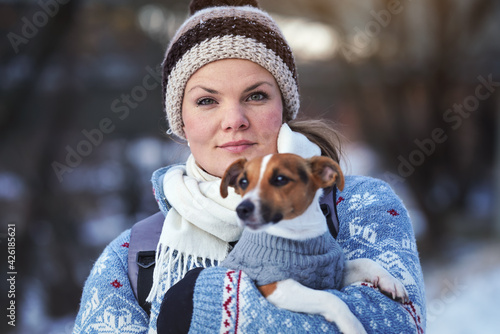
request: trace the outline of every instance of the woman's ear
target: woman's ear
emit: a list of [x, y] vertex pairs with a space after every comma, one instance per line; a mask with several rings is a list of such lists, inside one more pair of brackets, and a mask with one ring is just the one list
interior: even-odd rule
[[182, 129], [186, 142], [187, 146], [190, 147], [190, 145], [188, 137], [185, 130], [185, 126], [183, 124]]

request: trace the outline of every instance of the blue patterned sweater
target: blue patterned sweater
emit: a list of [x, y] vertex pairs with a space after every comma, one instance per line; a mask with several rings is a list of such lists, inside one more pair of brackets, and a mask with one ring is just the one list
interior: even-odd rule
[[[328, 290], [343, 300], [362, 323], [368, 333], [425, 333], [425, 296], [423, 279], [414, 235], [409, 216], [402, 202], [385, 182], [372, 178], [357, 176], [347, 176], [344, 191], [338, 192], [336, 198], [339, 223], [339, 233], [337, 240], [344, 252], [346, 259], [371, 258], [403, 282], [410, 296], [410, 302], [401, 304], [392, 300], [367, 283], [361, 283], [348, 286], [339, 291]], [[190, 333], [322, 333], [339, 333], [335, 324], [327, 322], [322, 316], [295, 313], [277, 308], [260, 295], [254, 284], [245, 273], [215, 266], [202, 271], [196, 283], [194, 294], [194, 307]], [[152, 303], [150, 318], [138, 304], [129, 282], [127, 258], [130, 234], [128, 229], [109, 244], [95, 263], [84, 286], [79, 312], [75, 322], [74, 333], [156, 333], [156, 323], [161, 303], [160, 297]], [[153, 180], [155, 195], [165, 213], [164, 197], [160, 186], [163, 169], [155, 173]]]

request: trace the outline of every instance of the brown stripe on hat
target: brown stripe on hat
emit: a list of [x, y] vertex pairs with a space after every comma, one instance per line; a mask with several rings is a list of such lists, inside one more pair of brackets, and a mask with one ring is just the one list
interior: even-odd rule
[[201, 22], [205, 22], [211, 19], [225, 17], [238, 17], [257, 22], [273, 30], [278, 33], [284, 38], [279, 27], [270, 15], [260, 10], [260, 9], [249, 6], [238, 7], [226, 6], [224, 7], [218, 7], [206, 8], [197, 12], [178, 29], [178, 30], [170, 42], [173, 43], [181, 36]]

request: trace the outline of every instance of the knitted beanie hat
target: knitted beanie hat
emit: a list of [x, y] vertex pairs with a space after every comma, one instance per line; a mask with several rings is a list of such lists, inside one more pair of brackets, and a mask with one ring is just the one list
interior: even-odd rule
[[179, 137], [185, 139], [181, 111], [183, 97], [186, 84], [192, 74], [205, 65], [216, 60], [235, 58], [249, 60], [260, 65], [272, 74], [279, 86], [284, 103], [283, 121], [286, 122], [295, 118], [299, 109], [299, 99], [297, 75], [294, 59], [290, 48], [275, 21], [266, 13], [259, 8], [256, 0], [192, 0], [190, 7], [190, 16], [178, 30], [172, 39], [166, 53], [163, 65], [163, 96], [166, 114], [170, 127], [170, 131]]

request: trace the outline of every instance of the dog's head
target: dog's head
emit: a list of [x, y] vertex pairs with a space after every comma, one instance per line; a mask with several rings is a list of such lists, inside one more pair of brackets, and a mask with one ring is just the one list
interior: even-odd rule
[[222, 197], [228, 197], [228, 187], [234, 187], [236, 193], [240, 194], [244, 198], [236, 209], [238, 216], [243, 224], [253, 229], [258, 229], [278, 222], [284, 219], [292, 219], [302, 214], [311, 204], [314, 199], [318, 189], [329, 187], [336, 184], [339, 189], [343, 191], [344, 183], [344, 177], [339, 165], [330, 158], [321, 156], [306, 159], [294, 154], [274, 154], [263, 157], [259, 157], [248, 161], [244, 158], [236, 161], [229, 166], [223, 175], [220, 190]]

